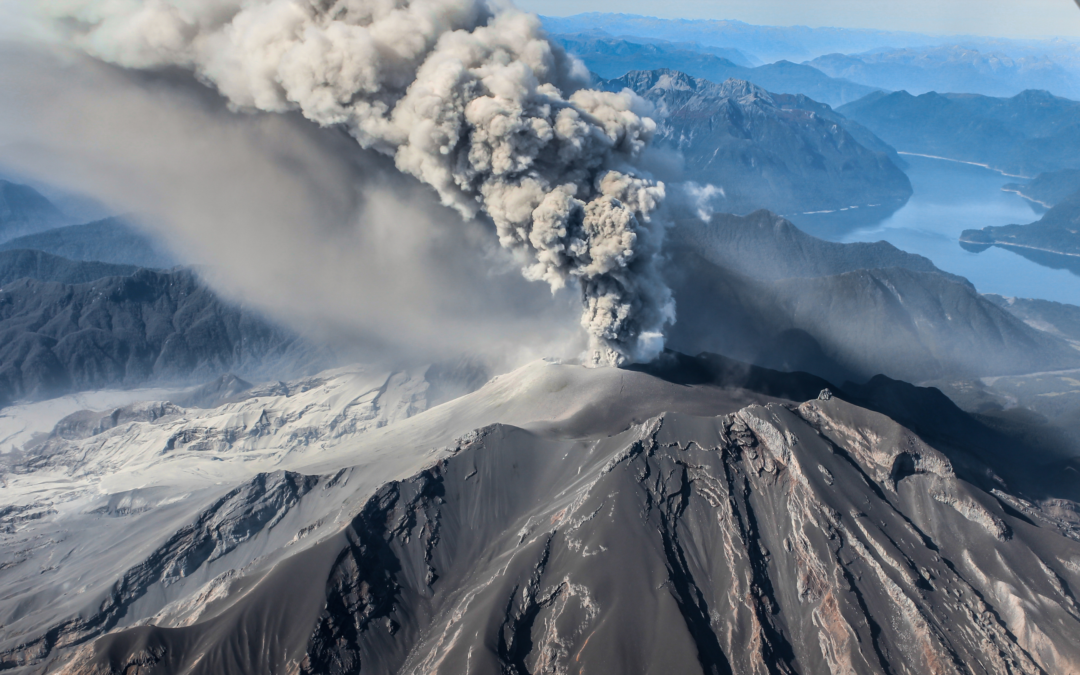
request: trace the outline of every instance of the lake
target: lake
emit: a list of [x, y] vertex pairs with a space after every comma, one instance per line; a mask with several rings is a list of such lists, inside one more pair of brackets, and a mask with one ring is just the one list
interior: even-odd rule
[[1027, 298], [1039, 298], [1080, 305], [1080, 277], [1068, 271], [1043, 266], [1005, 249], [994, 247], [979, 253], [964, 250], [958, 243], [960, 233], [966, 229], [980, 229], [987, 226], [1030, 223], [1041, 217], [1031, 203], [1016, 194], [1002, 191], [1002, 185], [1019, 181], [988, 169], [943, 160], [906, 156], [909, 167], [905, 170], [912, 182], [914, 194], [907, 204], [892, 214], [848, 212], [797, 216], [789, 218], [804, 231], [825, 239], [842, 242], [870, 242], [884, 240], [903, 250], [925, 256], [941, 269], [968, 278], [980, 292]]

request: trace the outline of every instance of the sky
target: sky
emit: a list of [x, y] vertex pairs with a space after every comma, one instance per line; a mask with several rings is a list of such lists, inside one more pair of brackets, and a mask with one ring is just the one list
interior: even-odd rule
[[1080, 37], [1080, 7], [1072, 0], [814, 0], [679, 0], [660, 4], [653, 0], [515, 0], [520, 7], [544, 15], [565, 16], [586, 12], [618, 12], [666, 18], [707, 19], [733, 19], [760, 25], [795, 25], [885, 29], [936, 34], [968, 34], [1018, 38], [1054, 36]]

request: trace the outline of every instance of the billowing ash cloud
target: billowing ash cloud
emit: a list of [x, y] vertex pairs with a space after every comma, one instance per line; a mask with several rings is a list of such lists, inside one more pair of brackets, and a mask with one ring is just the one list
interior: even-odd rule
[[527, 279], [546, 281], [553, 290], [578, 283], [584, 306], [581, 322], [590, 337], [590, 361], [601, 366], [651, 358], [662, 346], [662, 328], [674, 320], [674, 303], [654, 264], [664, 232], [654, 214], [664, 196], [664, 186], [641, 175], [632, 168], [655, 130], [653, 121], [637, 113], [631, 96], [579, 89], [582, 79], [573, 62], [545, 40], [536, 17], [478, 0], [223, 0], [65, 0], [52, 10], [67, 39], [98, 58], [131, 68], [186, 67], [217, 88], [236, 108], [280, 112], [296, 110], [320, 125], [345, 125], [360, 145], [393, 156], [397, 167], [435, 188], [443, 202], [469, 218], [485, 212], [495, 224], [500, 242], [520, 260]]

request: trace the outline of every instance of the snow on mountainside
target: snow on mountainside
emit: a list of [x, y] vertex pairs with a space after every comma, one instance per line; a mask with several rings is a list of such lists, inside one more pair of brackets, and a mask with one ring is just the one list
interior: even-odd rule
[[880, 379], [850, 394], [829, 395], [816, 377], [751, 368], [718, 358], [672, 358], [649, 372], [587, 368], [538, 362], [497, 378], [473, 393], [424, 411], [428, 386], [418, 374], [347, 370], [295, 383], [256, 387], [212, 410], [143, 403], [108, 415], [71, 417], [3, 475], [23, 501], [5, 510], [4, 549], [17, 555], [0, 563], [1, 666], [29, 673], [426, 673], [625, 672], [635, 663], [649, 672], [847, 672], [851, 673], [1070, 672], [1080, 666], [1075, 636], [1080, 618], [1071, 589], [1080, 583], [1080, 520], [1072, 494], [1042, 457], [1027, 457], [1021, 471], [1011, 444], [949, 405], [938, 393]]
[[[153, 569], [154, 550], [189, 535], [186, 524], [205, 508], [232, 514], [241, 524], [216, 524], [210, 538], [229, 532], [209, 561], [218, 560], [281, 517], [310, 486], [282, 468], [337, 452], [362, 462], [363, 452], [353, 453], [356, 438], [425, 409], [428, 384], [418, 373], [376, 371], [356, 366], [289, 383], [272, 383], [247, 390], [238, 399], [211, 409], [182, 408], [167, 402], [149, 400], [95, 412], [74, 413], [59, 421], [45, 440], [38, 438], [20, 451], [0, 455], [4, 503], [0, 510], [0, 570], [10, 603], [0, 599], [0, 625], [4, 626], [0, 668], [49, 654], [60, 632], [63, 642], [77, 641], [146, 616], [131, 606], [155, 583], [159, 585], [150, 603], [156, 608], [169, 593], [189, 590], [186, 577], [205, 574], [207, 557], [187, 549], [172, 556], [170, 570]], [[416, 468], [416, 457], [406, 457], [404, 464], [388, 458], [373, 474], [383, 481]], [[98, 604], [104, 596], [113, 597], [106, 608]], [[72, 618], [89, 611], [91, 619]]]
[[347, 368], [289, 383], [271, 383], [246, 390], [238, 399], [210, 409], [184, 408], [166, 401], [141, 401], [98, 412], [75, 412], [58, 421], [47, 437], [4, 456], [7, 470], [5, 500], [16, 507], [47, 502], [50, 508], [77, 511], [102, 492], [117, 493], [161, 484], [212, 483], [228, 480], [242, 480], [259, 471], [276, 469], [289, 455], [324, 451], [363, 433], [409, 416], [426, 408], [425, 393], [428, 386], [421, 373], [371, 371], [360, 368]]
[[69, 415], [83, 411], [94, 411], [121, 408], [141, 401], [152, 400], [166, 400], [176, 392], [163, 388], [155, 389], [105, 390], [74, 394], [38, 402], [10, 406], [0, 409], [0, 453], [12, 452], [21, 449], [37, 437], [46, 435], [52, 431], [58, 422]]
[[[49, 439], [20, 453], [3, 455], [5, 505], [0, 530], [5, 558], [0, 561], [0, 584], [11, 591], [0, 602], [4, 641], [0, 643], [0, 668], [29, 663], [35, 673], [55, 654], [112, 629], [147, 620], [169, 604], [198, 605], [202, 587], [222, 574], [227, 582], [256, 561], [273, 562], [338, 531], [351, 519], [350, 504], [360, 504], [387, 481], [407, 477], [450, 453], [472, 430], [499, 421], [518, 424], [587, 422], [585, 433], [610, 425], [620, 429], [655, 412], [653, 400], [671, 400], [670, 385], [643, 374], [610, 369], [592, 370], [540, 362], [493, 380], [481, 391], [424, 412], [429, 385], [416, 373], [346, 370], [296, 382], [253, 387], [240, 399], [209, 410], [181, 409], [164, 402], [143, 402], [93, 416], [76, 414], [59, 423]], [[703, 415], [721, 403], [730, 408], [777, 399], [752, 394], [690, 393], [680, 389], [681, 405]], [[633, 389], [639, 397], [608, 411], [594, 408], [610, 391]], [[322, 476], [320, 487], [293, 509], [297, 493], [311, 489], [302, 476]], [[206, 521], [240, 520], [228, 526], [218, 522], [207, 535]], [[218, 553], [193, 554], [207, 545]]]

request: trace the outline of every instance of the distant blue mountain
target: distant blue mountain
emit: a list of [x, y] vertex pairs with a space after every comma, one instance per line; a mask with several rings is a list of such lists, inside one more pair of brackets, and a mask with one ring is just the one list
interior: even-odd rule
[[1080, 98], [1080, 76], [1045, 56], [1012, 56], [999, 52], [982, 51], [957, 45], [924, 48], [895, 49], [858, 54], [832, 54], [819, 57], [806, 63], [831, 76], [887, 90], [905, 90], [916, 95], [932, 91], [974, 93], [992, 96], [1009, 97], [1030, 89], [1046, 90], [1060, 96]]
[[725, 192], [711, 203], [716, 211], [745, 214], [764, 207], [784, 214], [868, 206], [896, 208], [913, 193], [906, 175], [890, 160], [888, 146], [857, 124], [848, 132], [849, 122], [827, 106], [801, 96], [775, 95], [751, 83], [733, 78], [718, 84], [669, 69], [648, 71], [636, 71], [599, 85], [613, 91], [628, 88], [655, 104], [658, 124], [657, 143], [677, 148], [685, 160], [685, 179], [722, 188]]
[[[668, 68], [718, 83], [733, 78], [751, 82], [776, 93], [805, 95], [815, 100], [836, 106], [864, 97], [876, 89], [831, 77], [812, 67], [784, 61], [757, 67], [749, 67], [713, 53], [694, 50], [701, 49], [698, 45], [670, 43], [659, 41], [643, 42], [641, 38], [614, 38], [591, 35], [552, 35], [553, 39], [584, 62], [590, 70], [605, 79], [618, 78], [631, 71]], [[746, 61], [741, 52], [735, 53]]]
[[837, 112], [862, 124], [900, 151], [930, 155], [983, 164], [1010, 174], [1026, 176], [1062, 169], [1080, 169], [1080, 102], [1054, 96], [1046, 91], [1026, 91], [1012, 98], [997, 98], [978, 95], [929, 93], [917, 96], [902, 91], [888, 94], [879, 92], [838, 108]]
[[734, 20], [665, 19], [631, 14], [591, 12], [565, 17], [541, 17], [545, 29], [552, 33], [571, 34], [601, 32], [614, 36], [633, 36], [735, 49], [754, 55], [766, 62], [786, 59], [800, 62], [829, 54], [859, 54], [881, 50], [914, 49], [956, 45], [981, 51], [1008, 54], [1010, 58], [1048, 56], [1072, 70], [1072, 65], [1080, 65], [1080, 52], [1077, 41], [1058, 38], [1033, 40], [1024, 40], [966, 35], [933, 35], [887, 30], [822, 27], [754, 25]]
[[689, 42], [673, 42], [645, 37], [614, 36], [602, 31], [595, 31], [590, 33], [576, 34], [551, 34], [553, 39], [569, 50], [594, 54], [614, 60], [621, 58], [654, 58], [662, 55], [671, 58], [686, 58], [692, 63], [698, 60], [705, 64], [718, 61], [726, 64], [750, 68], [761, 65], [760, 59], [739, 50], [705, 45]]
[[149, 268], [171, 268], [178, 262], [161, 244], [119, 218], [108, 218], [90, 223], [61, 227], [13, 239], [0, 245], [0, 251], [22, 249], [36, 250], [78, 261], [92, 261]]
[[[858, 70], [846, 71], [853, 64], [835, 64], [826, 69], [830, 76], [848, 78], [863, 85], [887, 89], [905, 89], [919, 93], [930, 90], [967, 92], [1001, 96], [1013, 95], [1023, 89], [1046, 89], [1060, 95], [1075, 96], [1075, 78], [1080, 78], [1080, 40], [1061, 38], [1024, 40], [965, 35], [929, 35], [897, 31], [795, 26], [761, 26], [727, 20], [663, 19], [627, 14], [593, 12], [567, 17], [541, 17], [545, 27], [552, 34], [603, 34], [641, 42], [646, 39], [663, 40], [673, 43], [692, 43], [702, 47], [737, 50], [766, 62], [785, 60], [800, 63], [828, 55], [848, 55], [867, 64], [868, 78], [862, 80]], [[928, 60], [918, 81], [901, 84], [901, 80], [880, 79], [887, 75], [875, 70], [877, 63], [898, 64], [908, 58], [904, 51]], [[967, 73], [953, 85], [942, 79], [932, 85], [919, 84], [932, 77], [947, 78], [949, 71]], [[901, 52], [897, 55], [862, 59], [863, 54], [879, 52]]]
[[19, 236], [59, 226], [65, 222], [65, 216], [54, 204], [32, 187], [0, 179], [0, 243]]
[[803, 61], [823, 54], [861, 52], [877, 49], [939, 44], [941, 39], [919, 34], [892, 31], [827, 28], [760, 26], [732, 20], [663, 19], [629, 14], [590, 12], [567, 17], [542, 17], [544, 28], [552, 33], [575, 34], [602, 31], [614, 36], [637, 36], [677, 42], [689, 42], [738, 50], [755, 55], [764, 61], [787, 60]]

